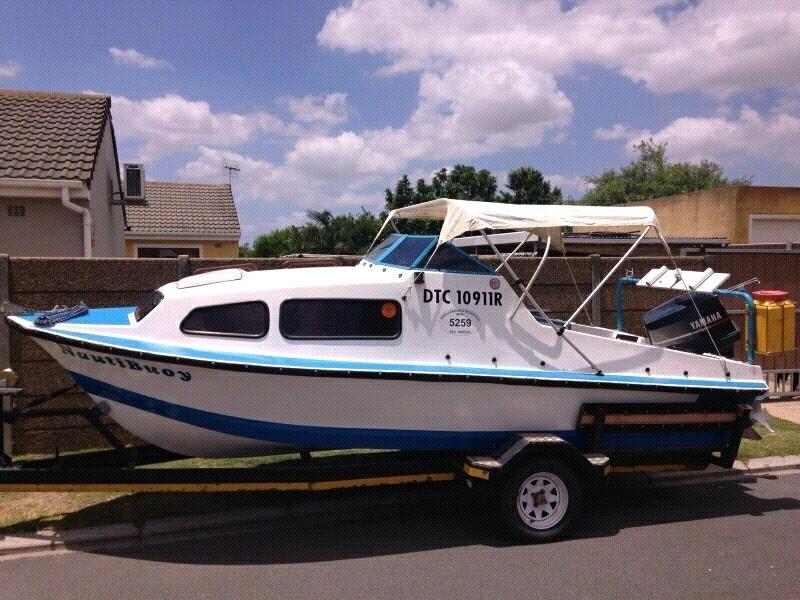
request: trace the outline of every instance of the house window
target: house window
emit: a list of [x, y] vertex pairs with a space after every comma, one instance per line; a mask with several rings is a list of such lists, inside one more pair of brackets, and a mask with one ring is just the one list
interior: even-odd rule
[[191, 258], [200, 258], [200, 247], [172, 247], [140, 246], [136, 248], [136, 256], [139, 258], [175, 258], [181, 255], [187, 255]]
[[181, 331], [188, 334], [258, 338], [263, 337], [267, 333], [269, 325], [269, 312], [266, 304], [259, 301], [245, 302], [210, 306], [198, 308], [191, 311], [181, 324]]
[[10, 217], [24, 217], [26, 213], [26, 209], [24, 205], [7, 205], [7, 215]]
[[282, 335], [289, 339], [395, 339], [400, 335], [402, 322], [401, 308], [398, 302], [391, 300], [319, 299], [292, 299], [283, 302], [280, 310], [279, 327]]

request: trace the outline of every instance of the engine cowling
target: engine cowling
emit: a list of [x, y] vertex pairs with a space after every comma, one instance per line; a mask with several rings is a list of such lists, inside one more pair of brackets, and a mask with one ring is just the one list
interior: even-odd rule
[[733, 353], [733, 345], [740, 339], [741, 333], [739, 328], [731, 319], [718, 296], [712, 293], [700, 292], [688, 292], [668, 301], [648, 311], [644, 316], [644, 324], [650, 340], [653, 345], [700, 354], [705, 353], [716, 353], [717, 349], [724, 356], [731, 357]]

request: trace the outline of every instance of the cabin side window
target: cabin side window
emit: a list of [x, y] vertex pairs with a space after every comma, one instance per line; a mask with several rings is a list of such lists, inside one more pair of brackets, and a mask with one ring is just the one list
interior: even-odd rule
[[187, 316], [181, 324], [181, 331], [187, 334], [255, 338], [260, 338], [267, 334], [269, 326], [269, 310], [265, 303], [258, 301], [217, 305], [195, 308]]
[[353, 299], [291, 299], [283, 302], [280, 309], [279, 326], [282, 335], [289, 339], [394, 339], [400, 336], [402, 324], [401, 306], [395, 300]]

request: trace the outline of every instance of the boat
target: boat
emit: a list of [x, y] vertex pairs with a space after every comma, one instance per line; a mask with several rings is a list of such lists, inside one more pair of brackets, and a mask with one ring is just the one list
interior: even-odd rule
[[[391, 211], [369, 252], [354, 266], [298, 268], [258, 271], [230, 268], [191, 275], [156, 289], [138, 306], [80, 309], [71, 313], [27, 313], [6, 317], [9, 325], [32, 338], [63, 366], [108, 416], [140, 439], [182, 455], [204, 457], [260, 455], [286, 448], [359, 448], [465, 452], [491, 451], [519, 432], [552, 433], [583, 451], [591, 449], [591, 435], [579, 426], [588, 406], [628, 406], [672, 415], [709, 407], [754, 408], [767, 391], [760, 367], [707, 352], [655, 343], [646, 337], [575, 321], [646, 234], [662, 236], [655, 214], [649, 207], [600, 207], [569, 205], [514, 205], [450, 199], [439, 199]], [[554, 321], [536, 301], [536, 281], [552, 250], [560, 247], [563, 227], [604, 228], [622, 226], [640, 232], [628, 251], [567, 320]], [[720, 448], [736, 435], [731, 423], [724, 427], [619, 428], [604, 438], [605, 449]], [[502, 254], [492, 241], [492, 232], [526, 232], [516, 251], [535, 235], [544, 249], [534, 275], [525, 283], [514, 273], [510, 254]], [[481, 235], [500, 261], [495, 269], [452, 242], [468, 234]], [[709, 317], [704, 304], [688, 303], [690, 324], [712, 340], [721, 305]], [[401, 233], [396, 224], [420, 219], [442, 222], [439, 236]]]

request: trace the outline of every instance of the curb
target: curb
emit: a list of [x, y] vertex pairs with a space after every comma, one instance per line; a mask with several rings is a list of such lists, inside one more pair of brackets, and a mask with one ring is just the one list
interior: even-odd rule
[[[336, 498], [305, 500], [282, 505], [188, 516], [155, 519], [138, 526], [131, 523], [79, 528], [58, 532], [46, 530], [25, 534], [4, 536], [0, 537], [0, 560], [57, 551], [106, 547], [122, 548], [173, 540], [199, 538], [247, 531], [284, 528], [302, 520], [314, 519], [323, 522], [340, 522], [363, 515], [363, 511], [389, 511], [412, 507], [421, 502], [463, 501], [467, 496], [460, 485], [447, 484], [434, 489], [419, 487], [352, 495]], [[751, 459], [746, 464], [739, 461], [730, 470], [713, 467], [701, 472], [671, 472], [643, 474], [643, 484], [659, 487], [687, 485], [750, 478], [770, 473], [779, 474], [800, 472], [800, 455]]]
[[788, 455], [751, 459], [745, 463], [737, 460], [731, 469], [724, 469], [713, 465], [702, 471], [696, 472], [673, 472], [651, 473], [647, 474], [647, 480], [649, 484], [658, 486], [677, 485], [687, 485], [717, 481], [728, 481], [772, 473], [780, 474], [785, 471], [790, 472], [800, 469], [800, 455]]

